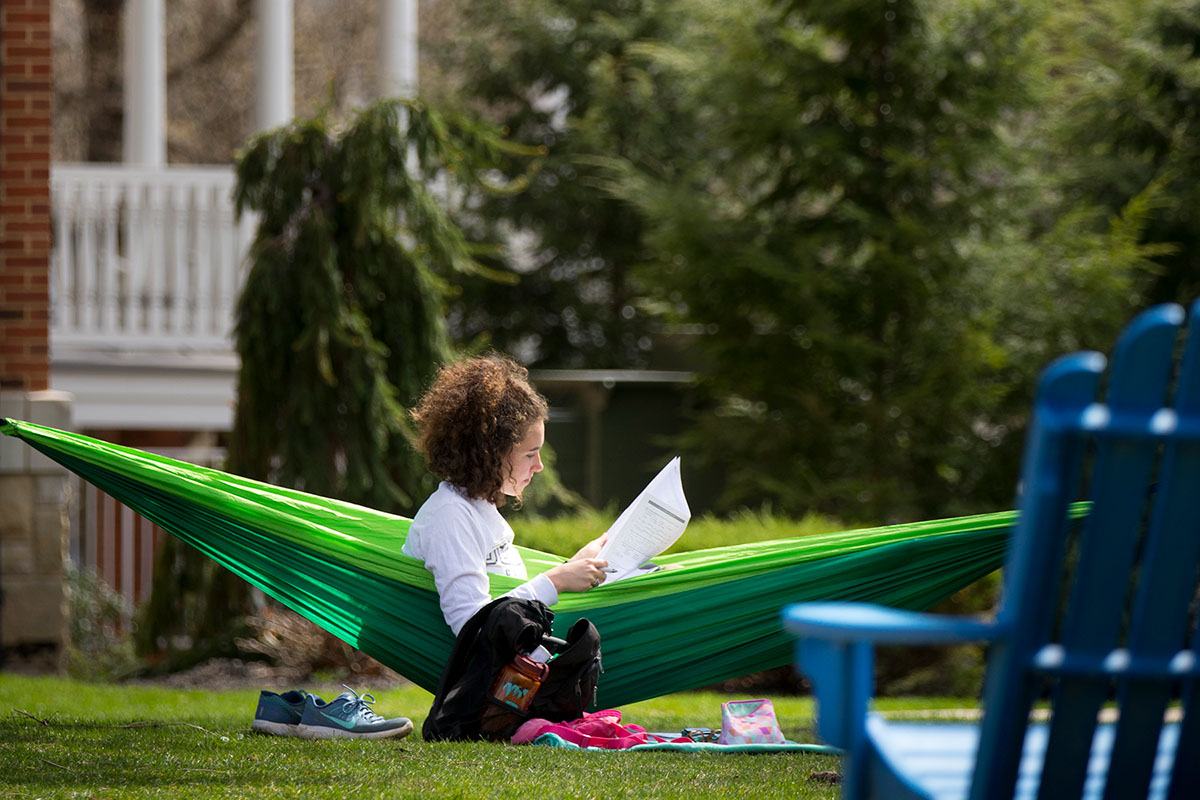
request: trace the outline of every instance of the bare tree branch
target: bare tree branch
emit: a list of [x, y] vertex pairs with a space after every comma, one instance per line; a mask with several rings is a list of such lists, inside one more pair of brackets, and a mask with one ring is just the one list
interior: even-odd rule
[[209, 37], [206, 44], [199, 52], [168, 67], [167, 74], [167, 82], [175, 80], [194, 68], [211, 64], [218, 61], [228, 52], [252, 17], [253, 0], [237, 0], [232, 15], [223, 26]]

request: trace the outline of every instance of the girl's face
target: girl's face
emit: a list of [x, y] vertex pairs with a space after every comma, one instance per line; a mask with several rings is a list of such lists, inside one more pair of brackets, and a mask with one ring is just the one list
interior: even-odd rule
[[529, 485], [534, 475], [544, 469], [539, 452], [545, 441], [545, 429], [543, 420], [538, 420], [530, 426], [523, 437], [506, 456], [503, 464], [504, 472], [503, 493], [510, 496], [519, 497], [525, 487]]

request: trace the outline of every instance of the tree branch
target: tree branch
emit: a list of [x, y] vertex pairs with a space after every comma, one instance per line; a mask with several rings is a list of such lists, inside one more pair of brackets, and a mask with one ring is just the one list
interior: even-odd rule
[[176, 79], [195, 67], [207, 65], [220, 59], [233, 45], [236, 39], [252, 16], [253, 0], [237, 0], [232, 15], [222, 28], [209, 38], [205, 47], [198, 53], [168, 68], [167, 75], [168, 82]]

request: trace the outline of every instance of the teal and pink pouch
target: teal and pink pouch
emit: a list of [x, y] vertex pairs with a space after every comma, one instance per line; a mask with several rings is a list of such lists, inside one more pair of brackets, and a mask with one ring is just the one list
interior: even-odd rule
[[774, 712], [773, 705], [769, 699], [754, 699], [722, 702], [722, 725], [718, 743], [722, 745], [737, 744], [780, 744], [786, 741]]

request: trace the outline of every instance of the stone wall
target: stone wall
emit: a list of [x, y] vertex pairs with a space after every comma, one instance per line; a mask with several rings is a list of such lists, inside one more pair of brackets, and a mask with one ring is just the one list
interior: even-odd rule
[[[67, 642], [67, 618], [62, 566], [67, 556], [69, 528], [70, 483], [65, 469], [19, 440], [5, 436], [0, 438], [0, 611], [0, 646], [6, 649], [44, 646], [58, 650]], [[43, 391], [39, 392], [0, 392], [0, 415], [61, 428], [71, 428], [70, 396], [60, 392]]]

